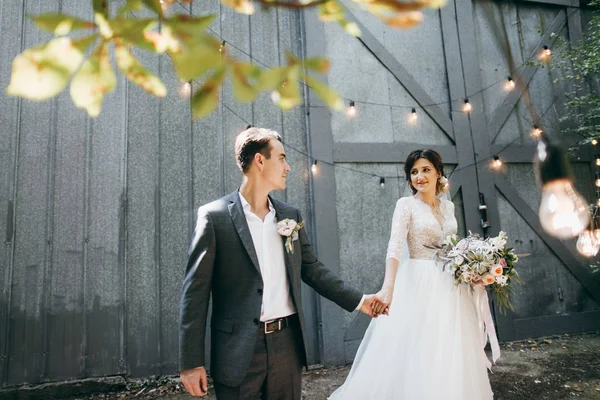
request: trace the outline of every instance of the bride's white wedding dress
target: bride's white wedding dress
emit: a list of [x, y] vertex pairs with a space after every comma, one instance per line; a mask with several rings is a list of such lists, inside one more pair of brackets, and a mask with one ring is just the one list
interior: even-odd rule
[[[482, 333], [475, 305], [470, 291], [462, 286], [456, 286], [450, 273], [443, 271], [442, 266], [434, 261], [436, 250], [428, 247], [440, 245], [445, 237], [456, 233], [457, 223], [454, 214], [454, 203], [443, 199], [439, 207], [444, 220], [438, 222], [429, 205], [415, 197], [405, 197], [398, 200], [394, 214], [387, 258], [395, 258], [401, 262], [398, 268], [389, 316], [382, 316], [371, 321], [345, 383], [332, 394], [330, 399], [424, 400], [429, 399], [468, 400], [492, 399], [493, 395], [487, 373], [485, 354], [482, 347]], [[405, 251], [409, 252], [404, 262], [402, 256]]]

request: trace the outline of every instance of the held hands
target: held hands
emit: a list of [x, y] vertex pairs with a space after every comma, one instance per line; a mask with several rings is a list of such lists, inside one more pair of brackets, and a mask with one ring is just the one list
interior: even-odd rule
[[205, 396], [207, 393], [207, 378], [206, 371], [204, 367], [200, 367], [198, 368], [185, 370], [180, 372], [180, 378], [182, 383], [185, 387], [189, 394], [193, 396]]
[[375, 300], [372, 306], [374, 317], [376, 317], [381, 314], [389, 315], [389, 310], [391, 305], [393, 294], [393, 287], [383, 287], [379, 292], [375, 294]]
[[[389, 307], [389, 302], [385, 304], [379, 296], [380, 292], [376, 294], [365, 295], [365, 299], [360, 309], [360, 311], [367, 315], [371, 317], [376, 318], [380, 315], [388, 315]], [[391, 299], [391, 291], [389, 295], [390, 301]]]

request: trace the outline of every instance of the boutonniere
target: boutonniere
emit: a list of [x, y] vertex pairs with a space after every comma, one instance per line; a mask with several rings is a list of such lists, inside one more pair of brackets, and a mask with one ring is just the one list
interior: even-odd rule
[[295, 220], [286, 218], [287, 219], [282, 220], [277, 223], [277, 230], [279, 234], [287, 238], [285, 244], [286, 249], [288, 253], [293, 254], [294, 251], [292, 242], [298, 239], [298, 231], [304, 226], [304, 222], [297, 223]]

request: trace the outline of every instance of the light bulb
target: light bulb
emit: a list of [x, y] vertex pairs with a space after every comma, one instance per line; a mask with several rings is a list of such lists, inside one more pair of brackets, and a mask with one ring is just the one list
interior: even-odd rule
[[317, 173], [318, 169], [317, 164], [317, 160], [315, 160], [311, 168], [312, 173], [315, 174]]
[[580, 234], [576, 245], [577, 249], [582, 255], [587, 257], [591, 257], [595, 256], [598, 252], [600, 248], [596, 239], [595, 234], [597, 230], [593, 232], [586, 230]]
[[181, 84], [179, 91], [180, 96], [186, 98], [190, 96], [191, 92], [191, 85], [189, 82], [185, 82]]
[[355, 105], [354, 101], [350, 101], [349, 104], [349, 105], [346, 110], [346, 117], [350, 119], [354, 118], [356, 117], [358, 113], [356, 108]]
[[219, 52], [223, 53], [221, 52], [223, 52], [225, 48], [226, 42], [227, 41], [223, 40], [219, 48]]
[[544, 45], [546, 46], [543, 46], [543, 48], [544, 52], [543, 52], [545, 56], [550, 56], [552, 53], [548, 46]]
[[541, 136], [543, 132], [537, 125], [534, 125], [533, 129], [531, 133], [531, 136], [536, 139], [539, 139]]
[[592, 142], [592, 145], [596, 146], [598, 144], [598, 140], [596, 139], [592, 139], [591, 144]]
[[381, 188], [384, 188], [385, 186], [385, 178], [381, 177], [383, 178], [380, 178], [380, 184]]
[[600, 166], [600, 157], [599, 157], [597, 158], [596, 159], [596, 166]]
[[467, 113], [472, 111], [472, 106], [469, 101], [470, 100], [466, 99], [464, 101], [463, 110], [464, 112], [468, 112]]
[[510, 77], [508, 77], [505, 86], [505, 90], [509, 91], [515, 88], [515, 84], [514, 80]]
[[598, 187], [600, 187], [600, 178], [599, 178], [595, 181], [595, 185]]
[[492, 164], [493, 167], [497, 169], [501, 168], [503, 164], [502, 162], [496, 154], [493, 158], [494, 158], [494, 160]]
[[417, 120], [418, 118], [417, 112], [415, 108], [413, 108], [411, 112], [411, 119], [413, 122]]
[[589, 220], [589, 212], [586, 203], [580, 195], [574, 189], [569, 179], [559, 179], [546, 183], [542, 188], [543, 192], [539, 212], [540, 222], [545, 231], [552, 235], [561, 239], [567, 239], [578, 235], [587, 227]]

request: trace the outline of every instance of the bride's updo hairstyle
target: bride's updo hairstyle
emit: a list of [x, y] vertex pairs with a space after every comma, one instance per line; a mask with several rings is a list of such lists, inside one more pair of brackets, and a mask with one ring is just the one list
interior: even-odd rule
[[413, 195], [418, 191], [413, 186], [411, 181], [410, 172], [417, 160], [422, 159], [422, 158], [427, 160], [432, 164], [435, 169], [441, 176], [441, 178], [437, 180], [436, 187], [436, 195], [444, 192], [447, 186], [447, 180], [444, 175], [442, 158], [438, 152], [430, 149], [421, 149], [413, 151], [409, 154], [405, 162], [404, 168], [406, 176], [406, 179], [409, 185]]

